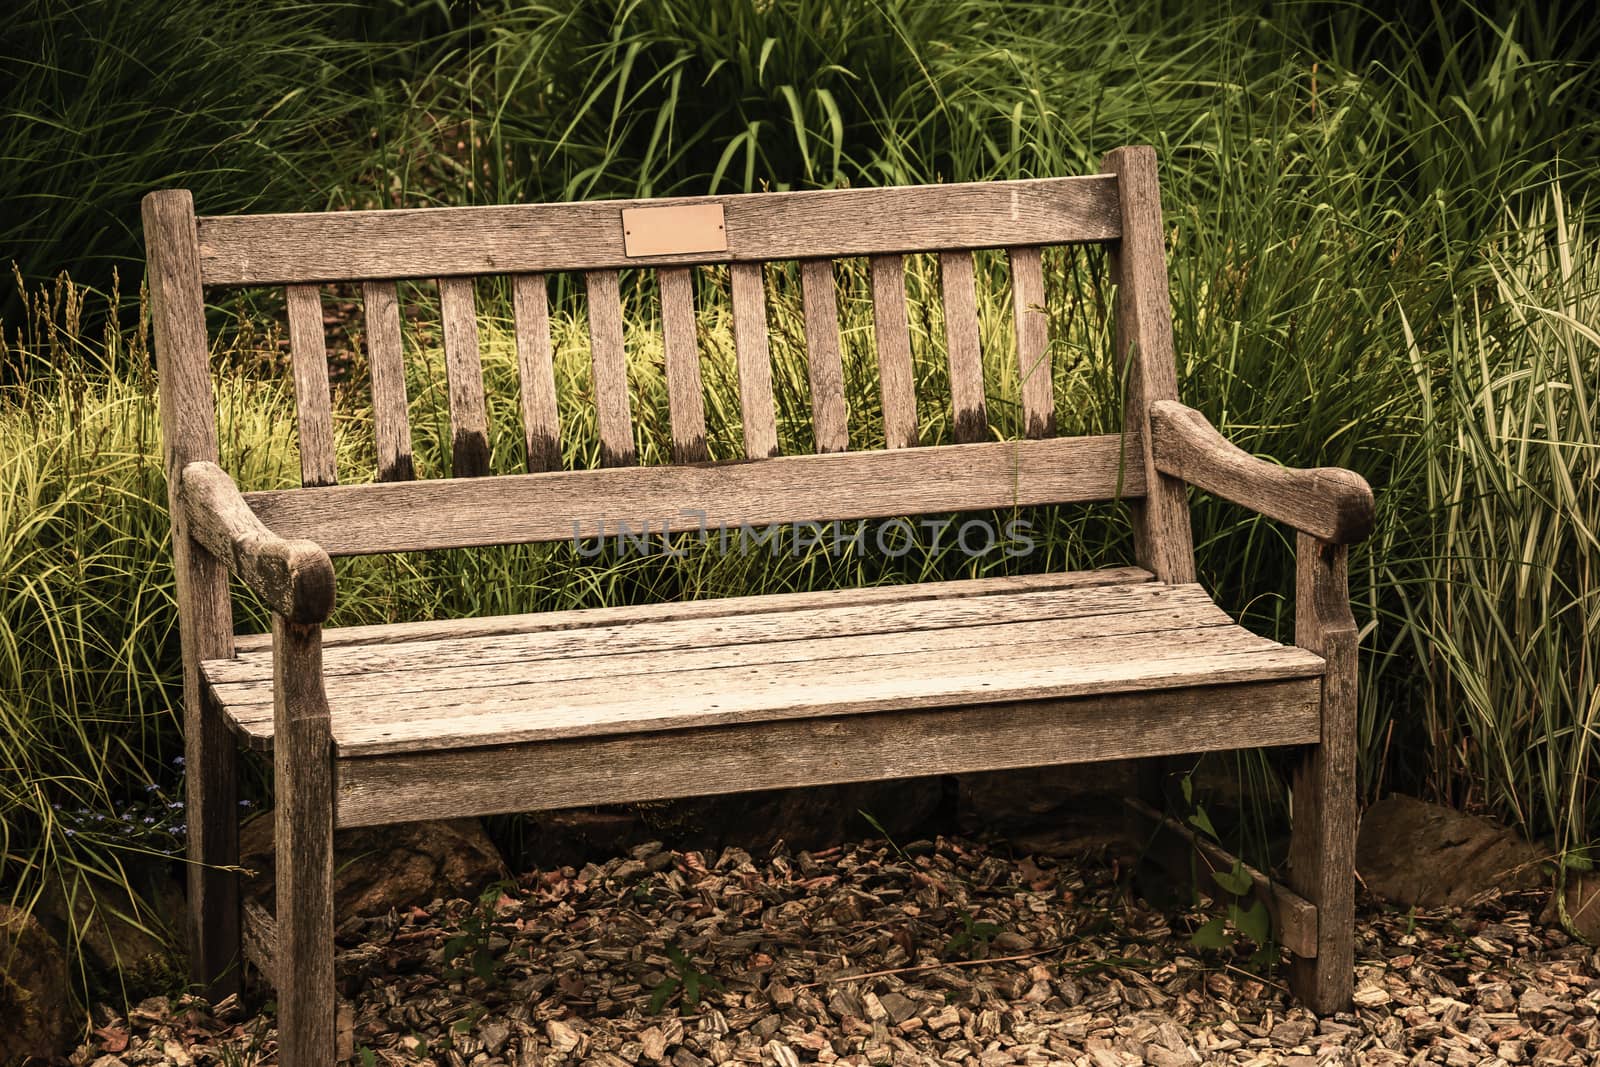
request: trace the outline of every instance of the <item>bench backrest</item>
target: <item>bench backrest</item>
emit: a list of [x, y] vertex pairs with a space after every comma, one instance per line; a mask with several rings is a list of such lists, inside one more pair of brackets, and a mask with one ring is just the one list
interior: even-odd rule
[[[169, 479], [190, 461], [218, 459], [203, 303], [204, 287], [285, 285], [304, 489], [247, 494], [251, 507], [279, 535], [313, 539], [335, 555], [568, 539], [602, 521], [678, 518], [676, 528], [876, 517], [1120, 498], [1134, 501], [1138, 559], [1165, 581], [1192, 581], [1192, 551], [1182, 486], [1156, 473], [1148, 457], [1147, 408], [1152, 401], [1177, 397], [1155, 153], [1134, 146], [1111, 152], [1100, 175], [987, 183], [563, 204], [196, 218], [187, 191], [152, 192], [144, 210]], [[1107, 245], [1117, 294], [1116, 348], [1126, 383], [1125, 434], [1057, 439], [1041, 247], [1094, 242]], [[337, 486], [320, 285], [361, 282], [378, 456], [377, 483]], [[414, 482], [395, 282], [406, 279], [438, 280], [452, 440], [452, 478]], [[562, 471], [545, 278], [552, 272], [582, 273], [588, 298], [596, 420], [604, 470]], [[618, 271], [642, 267], [658, 272], [674, 466], [637, 466], [627, 382]], [[489, 438], [472, 279], [485, 275], [511, 276], [528, 474], [486, 478]], [[746, 462], [708, 465], [691, 269], [701, 264], [728, 264]], [[816, 456], [778, 456], [761, 265], [798, 259]], [[940, 255], [956, 445], [919, 449], [904, 276], [907, 253]], [[1011, 274], [1026, 441], [988, 441], [973, 262], [976, 249], [1005, 249]], [[868, 257], [887, 450], [849, 452], [833, 259]], [[215, 585], [201, 552], [178, 564], [198, 585]]]

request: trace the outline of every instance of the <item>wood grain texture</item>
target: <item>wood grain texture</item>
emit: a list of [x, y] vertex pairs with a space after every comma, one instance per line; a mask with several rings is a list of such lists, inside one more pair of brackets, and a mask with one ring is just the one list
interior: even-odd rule
[[241, 946], [244, 959], [254, 966], [268, 983], [276, 988], [278, 971], [277, 960], [278, 948], [277, 927], [275, 918], [260, 902], [246, 899], [241, 905]]
[[378, 481], [409, 481], [415, 476], [409, 420], [400, 314], [394, 282], [364, 282], [363, 299], [374, 415]]
[[588, 306], [594, 396], [602, 465], [609, 467], [631, 466], [637, 462], [637, 452], [633, 437], [619, 277], [615, 271], [590, 271], [585, 276]]
[[[1197, 888], [1213, 896], [1217, 889], [1208, 875], [1212, 872], [1232, 872], [1237, 863], [1251, 882], [1253, 897], [1265, 906], [1271, 919], [1274, 939], [1283, 947], [1300, 956], [1314, 956], [1317, 952], [1318, 913], [1315, 906], [1282, 884], [1273, 882], [1257, 869], [1239, 860], [1216, 843], [1199, 835], [1176, 819], [1162, 814], [1147, 804], [1130, 798], [1125, 801], [1147, 834], [1158, 834], [1181, 842], [1181, 849], [1174, 855], [1183, 865], [1173, 873], [1186, 879], [1191, 875], [1190, 860], [1199, 859], [1201, 883]], [[1160, 855], [1167, 850], [1154, 849], [1155, 854]]]
[[647, 521], [656, 534], [730, 526], [929, 514], [943, 512], [1137, 497], [1144, 489], [1140, 470], [1119, 468], [1125, 442], [1117, 435], [1095, 437], [985, 443], [819, 456], [783, 456], [763, 461], [500, 476], [492, 479], [456, 479], [247, 493], [244, 497], [266, 526], [283, 536], [312, 540], [335, 556], [616, 536], [623, 521], [637, 534]]
[[1295, 744], [1315, 734], [1316, 683], [1301, 680], [1238, 686], [1223, 685], [1055, 702], [1031, 702], [781, 722], [405, 756], [339, 760], [336, 770], [339, 825], [362, 825], [445, 816], [478, 815], [774, 788], [1070, 763], [1249, 745]]
[[1116, 175], [1122, 238], [1111, 247], [1111, 270], [1117, 288], [1115, 345], [1119, 369], [1126, 378], [1124, 427], [1141, 435], [1147, 497], [1132, 507], [1136, 559], [1164, 581], [1181, 583], [1194, 581], [1194, 557], [1186, 492], [1182, 481], [1156, 471], [1149, 433], [1150, 406], [1157, 401], [1178, 399], [1161, 207], [1154, 150], [1144, 145], [1116, 149], [1106, 156], [1101, 171]]
[[1151, 406], [1151, 421], [1157, 470], [1294, 527], [1324, 542], [1350, 545], [1368, 538], [1375, 522], [1375, 505], [1370, 485], [1357, 473], [1339, 468], [1291, 469], [1262, 460], [1238, 448], [1221, 435], [1201, 413], [1176, 401], [1158, 401]]
[[842, 355], [832, 260], [808, 259], [800, 262], [801, 282], [815, 446], [818, 453], [842, 452], [848, 449], [848, 417], [843, 385]]
[[296, 622], [323, 622], [331, 612], [334, 600], [335, 576], [329, 555], [311, 541], [282, 539], [266, 528], [249, 508], [230, 477], [214, 463], [197, 460], [182, 470], [179, 494], [190, 535], [257, 593], [273, 610]]
[[[1093, 586], [1152, 582], [1154, 576], [1137, 567], [1116, 567], [1087, 571], [958, 580], [707, 599], [525, 614], [341, 627], [324, 630], [324, 649], [431, 641], [473, 641], [480, 638], [601, 627], [621, 627], [641, 623], [785, 613], [857, 605], [895, 605], [1015, 594]], [[243, 634], [235, 639], [238, 656], [271, 651], [271, 634]], [[212, 668], [239, 662], [231, 658], [207, 665]]]
[[452, 439], [452, 475], [458, 478], [488, 475], [490, 456], [486, 407], [481, 361], [479, 351], [473, 279], [445, 277], [438, 280], [443, 328], [447, 385]]
[[699, 351], [696, 325], [692, 268], [671, 267], [658, 270], [663, 324], [664, 355], [672, 438], [672, 458], [677, 463], [705, 462], [708, 458]]
[[274, 847], [276, 862], [277, 976], [291, 978], [278, 984], [279, 1063], [287, 1067], [321, 1067], [334, 1061], [335, 1021], [333, 876], [333, 833], [332, 751], [329, 710], [322, 692], [320, 630], [315, 624], [292, 623], [275, 615], [273, 629], [275, 650]]
[[[1121, 233], [1115, 182], [1103, 175], [876, 189], [806, 191], [630, 201], [216, 217], [200, 219], [201, 261], [205, 285], [226, 285], [591, 270], [723, 262], [752, 262], [1032, 244], [1047, 245], [1112, 240]], [[627, 257], [621, 215], [624, 208], [649, 208], [698, 203], [724, 206], [728, 251]]]
[[1317, 906], [1319, 917], [1316, 958], [1291, 958], [1290, 985], [1305, 1005], [1321, 1015], [1348, 1009], [1353, 991], [1355, 846], [1359, 819], [1355, 780], [1357, 732], [1358, 630], [1349, 604], [1347, 547], [1323, 543], [1302, 531], [1297, 539], [1296, 643], [1326, 660], [1326, 673], [1322, 683], [1319, 742], [1306, 749], [1292, 778], [1292, 822], [1288, 883]]
[[[603, 663], [627, 654], [677, 651], [721, 654], [734, 645], [801, 643], [800, 658], [815, 658], [822, 641], [851, 636], [874, 636], [894, 640], [931, 631], [1031, 622], [1066, 623], [1092, 618], [1112, 632], [1129, 633], [1165, 628], [1228, 625], [1232, 622], [1198, 585], [1178, 586], [1144, 582], [1089, 583], [1035, 588], [1010, 583], [992, 588], [986, 579], [963, 583], [975, 590], [969, 595], [929, 599], [910, 596], [913, 591], [951, 583], [866, 590], [694, 602], [709, 610], [683, 618], [627, 609], [595, 609], [519, 618], [545, 621], [545, 625], [490, 635], [433, 638], [422, 624], [402, 624], [410, 639], [333, 646], [325, 652], [324, 675], [330, 687], [339, 687], [343, 676], [372, 685], [406, 688], [404, 679], [377, 679], [379, 674], [508, 666], [512, 675], [494, 671], [489, 683], [557, 668], [550, 661], [574, 657], [597, 662], [574, 676], [613, 671]], [[271, 646], [203, 664], [208, 684], [231, 703], [270, 702]], [[568, 624], [564, 616], [607, 613], [612, 622]], [[856, 598], [854, 593], [905, 591], [903, 598]], [[743, 603], [751, 600], [781, 602], [758, 610]], [[897, 650], [875, 644], [864, 655]], [[784, 655], [771, 648], [756, 655]]]
[[562, 469], [562, 454], [548, 305], [548, 286], [544, 274], [518, 274], [513, 277], [513, 298], [520, 387], [520, 398], [524, 432], [527, 470], [531, 473]]
[[[1050, 662], [1043, 642], [1020, 647], [1020, 660], [997, 673], [993, 652], [941, 650], [870, 657], [847, 656], [789, 664], [744, 665], [648, 675], [649, 688], [612, 676], [462, 689], [339, 697], [334, 704], [333, 738], [341, 756], [427, 751], [582, 736], [607, 736], [738, 723], [880, 713], [900, 709], [986, 704], [1008, 700], [1043, 700], [1306, 677], [1322, 664], [1299, 649], [1264, 648], [1236, 634], [1208, 635], [1188, 631], [1160, 656], [1146, 656], [1138, 641], [1099, 642], [1086, 648], [1094, 663], [1066, 667]], [[274, 745], [262, 706], [248, 704], [226, 709], [239, 734], [257, 749]], [[1100, 658], [1108, 653], [1130, 657], [1121, 663]], [[829, 672], [825, 682], [813, 683], [817, 672]]]
[[323, 486], [336, 484], [335, 451], [323, 316], [320, 289], [314, 285], [292, 285], [287, 288], [287, 310], [294, 384], [296, 396], [302, 480], [303, 486]]
[[1049, 324], [1041, 252], [1038, 247], [1015, 247], [1008, 250], [1013, 297], [1020, 387], [1025, 433], [1030, 438], [1053, 436], [1056, 431], [1053, 378], [1049, 349]]
[[917, 447], [918, 437], [914, 373], [906, 308], [904, 269], [904, 257], [900, 255], [872, 256], [869, 261], [880, 386], [887, 447], [891, 449]]
[[[1164, 600], [1152, 591], [1166, 587], [1127, 585], [1044, 596], [1022, 606], [999, 597], [980, 598], [983, 610], [963, 615], [960, 604], [945, 604], [942, 624], [881, 630], [870, 609], [836, 610], [794, 620], [765, 618], [648, 625], [611, 643], [603, 631], [554, 632], [505, 641], [485, 657], [471, 651], [394, 645], [347, 651], [327, 679], [335, 743], [343, 755], [556, 739], [932, 706], [1040, 699], [1320, 675], [1323, 661], [1299, 648], [1281, 646], [1234, 625], [1193, 586], [1182, 600]], [[212, 690], [247, 736], [260, 742], [272, 728], [270, 687], [257, 678], [229, 682], [217, 679]], [[1007, 649], [1003, 668], [995, 665], [994, 648]], [[1115, 595], [1118, 601], [1099, 609], [1096, 598]], [[730, 641], [705, 647], [726, 631]], [[1139, 610], [1141, 600], [1162, 606]]]
[[779, 449], [776, 430], [762, 265], [737, 262], [730, 267], [731, 297], [745, 455], [751, 459], [775, 457]]
[[957, 442], [973, 442], [986, 440], [989, 430], [986, 407], [973, 260], [969, 251], [943, 252], [939, 258], [952, 398], [953, 430]]
[[152, 323], [158, 368], [164, 463], [172, 521], [175, 586], [183, 662], [183, 715], [187, 817], [194, 825], [187, 837], [188, 916], [191, 978], [215, 1000], [237, 991], [239, 936], [237, 876], [224, 868], [238, 864], [236, 757], [233, 735], [220, 714], [205, 701], [200, 672], [201, 660], [232, 656], [232, 609], [224, 564], [193, 540], [180, 498], [181, 472], [192, 461], [216, 462], [218, 447], [195, 218], [191, 194], [181, 189], [147, 194], [142, 205]]
[[[1261, 638], [1220, 625], [1190, 630], [1156, 630], [1149, 616], [1126, 614], [1114, 617], [1103, 633], [1092, 636], [1090, 620], [1017, 623], [874, 635], [870, 653], [856, 636], [742, 645], [682, 652], [647, 652], [614, 656], [552, 657], [542, 677], [526, 667], [478, 665], [429, 669], [419, 661], [405, 669], [339, 676], [327, 682], [336, 746], [347, 755], [614, 734], [924, 706], [940, 698], [918, 674], [930, 671], [953, 688], [943, 696], [981, 705], [997, 687], [1009, 699], [1046, 699], [1155, 688], [1306, 676], [1321, 664], [1301, 650], [1268, 647]], [[240, 735], [255, 748], [270, 749], [272, 740], [271, 684], [228, 683], [213, 689]], [[808, 672], [821, 669], [864, 680], [845, 702], [806, 692]], [[971, 644], [990, 637], [1014, 643], [1017, 669], [987, 682], [973, 680], [985, 671], [994, 676], [993, 655]], [[1051, 644], [1084, 642], [1085, 663], [1051, 663]], [[1151, 634], [1161, 634], [1169, 645], [1152, 654], [1146, 649]], [[1106, 656], [1130, 656], [1130, 662], [1110, 662]]]

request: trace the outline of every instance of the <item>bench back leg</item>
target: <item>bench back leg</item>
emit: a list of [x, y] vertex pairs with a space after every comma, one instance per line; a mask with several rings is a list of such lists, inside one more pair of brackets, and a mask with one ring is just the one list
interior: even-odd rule
[[335, 991], [334, 976], [332, 747], [328, 706], [323, 688], [320, 626], [290, 622], [273, 615], [275, 719], [274, 745], [277, 957], [275, 961], [278, 1001], [279, 1063], [284, 1067], [318, 1067], [335, 1062]]
[[160, 376], [164, 458], [172, 520], [176, 592], [182, 642], [189, 912], [192, 979], [215, 1000], [237, 990], [239, 958], [239, 912], [237, 875], [226, 869], [237, 866], [236, 749], [230, 731], [203, 696], [198, 667], [202, 660], [233, 655], [231, 603], [224, 566], [190, 538], [183, 510], [178, 504], [179, 472], [191, 461], [216, 461], [218, 449], [203, 302], [197, 229], [192, 200], [187, 190], [151, 192], [142, 204], [153, 331]]
[[1291, 985], [1298, 998], [1313, 1011], [1324, 1014], [1348, 1009], [1352, 997], [1354, 966], [1354, 859], [1357, 824], [1355, 776], [1357, 664], [1357, 630], [1348, 601], [1346, 547], [1324, 544], [1304, 533], [1298, 536], [1296, 643], [1324, 657], [1328, 665], [1323, 684], [1321, 744], [1306, 748], [1294, 773], [1289, 885], [1318, 908], [1316, 957], [1291, 957]]

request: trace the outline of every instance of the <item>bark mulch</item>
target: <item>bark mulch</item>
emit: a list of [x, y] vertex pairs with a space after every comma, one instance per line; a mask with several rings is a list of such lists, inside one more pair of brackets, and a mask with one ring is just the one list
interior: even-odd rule
[[[1532, 920], [1542, 902], [1532, 897], [1509, 897], [1475, 910], [1401, 913], [1364, 903], [1359, 920], [1355, 1011], [1319, 1020], [1291, 1002], [1279, 968], [1256, 969], [1247, 945], [1201, 952], [1189, 934], [1214, 912], [1156, 910], [1131, 893], [1127, 869], [1106, 855], [1009, 857], [1004, 846], [943, 838], [904, 847], [872, 840], [816, 853], [777, 851], [759, 860], [735, 848], [714, 857], [645, 845], [604, 864], [535, 873], [483, 895], [351, 922], [339, 931], [341, 984], [352, 1001], [341, 1014], [341, 1035], [357, 1064], [413, 1063], [702, 1067], [711, 1064], [965, 1065], [1304, 1064], [1584, 1064], [1600, 1062], [1600, 953]], [[214, 1008], [194, 999], [151, 998], [123, 1017], [100, 1008], [94, 1037], [73, 1056], [74, 1064], [265, 1064], [275, 1060], [270, 1003], [252, 1015], [232, 1000]]]

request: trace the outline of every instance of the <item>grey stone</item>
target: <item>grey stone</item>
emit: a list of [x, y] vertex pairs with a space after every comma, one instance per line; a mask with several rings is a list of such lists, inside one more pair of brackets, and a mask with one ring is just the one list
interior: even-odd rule
[[1545, 852], [1490, 819], [1466, 815], [1444, 806], [1396, 795], [1374, 804], [1362, 818], [1357, 853], [1357, 868], [1366, 886], [1381, 897], [1403, 906], [1464, 905], [1476, 899], [1499, 892], [1537, 889], [1547, 882], [1540, 865]]
[[66, 1053], [75, 1034], [73, 1000], [66, 957], [60, 945], [31, 914], [0, 903], [0, 1021], [0, 1062], [21, 1061], [33, 1056], [48, 1061]]

